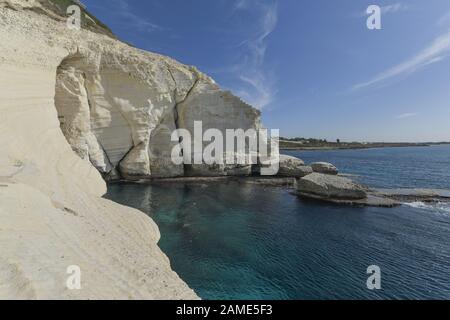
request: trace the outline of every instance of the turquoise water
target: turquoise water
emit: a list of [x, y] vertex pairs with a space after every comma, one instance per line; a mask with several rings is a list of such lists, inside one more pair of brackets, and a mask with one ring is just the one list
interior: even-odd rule
[[310, 151], [287, 151], [283, 153], [301, 158], [308, 163], [319, 161], [330, 162], [334, 164], [343, 172], [357, 175], [356, 179], [364, 183], [373, 187], [384, 188], [445, 188], [450, 189], [450, 145], [439, 145], [441, 146], [425, 147], [390, 148], [359, 150]]
[[[108, 198], [139, 209], [149, 214], [159, 225], [162, 236], [159, 246], [170, 257], [173, 269], [204, 299], [450, 299], [450, 207], [446, 204], [432, 206], [418, 203], [393, 209], [342, 207], [301, 200], [285, 189], [229, 182], [225, 183], [191, 184], [187, 183], [152, 185], [118, 184], [109, 186]], [[309, 162], [320, 160], [333, 162], [347, 173], [358, 175], [356, 179], [377, 187], [419, 187], [450, 188], [450, 145], [428, 148], [382, 149], [316, 152], [289, 152]], [[366, 268], [371, 265], [379, 265], [382, 272], [382, 291], [369, 291], [366, 286]]]

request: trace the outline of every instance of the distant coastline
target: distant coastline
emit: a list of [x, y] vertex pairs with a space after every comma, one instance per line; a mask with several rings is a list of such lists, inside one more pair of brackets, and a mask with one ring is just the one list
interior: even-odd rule
[[437, 145], [445, 145], [450, 144], [450, 142], [409, 143], [392, 143], [376, 142], [372, 143], [350, 142], [327, 142], [323, 140], [305, 141], [296, 141], [286, 140], [280, 139], [280, 149], [288, 151], [291, 150], [315, 151], [320, 150], [340, 150], [363, 149], [384, 148], [407, 147], [429, 147]]

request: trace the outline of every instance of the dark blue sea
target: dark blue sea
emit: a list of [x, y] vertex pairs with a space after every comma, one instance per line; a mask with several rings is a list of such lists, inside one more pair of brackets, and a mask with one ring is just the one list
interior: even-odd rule
[[[299, 199], [287, 189], [229, 182], [202, 184], [183, 183], [154, 185], [110, 184], [107, 198], [144, 211], [158, 223], [162, 236], [159, 246], [170, 258], [173, 268], [202, 299], [450, 299], [450, 205], [444, 203], [433, 205], [415, 203], [392, 209], [337, 206]], [[450, 189], [450, 145], [431, 147], [373, 149], [363, 150], [285, 152], [309, 162], [318, 161], [332, 162], [345, 173], [354, 175], [354, 179], [373, 187], [387, 188], [414, 187]], [[381, 290], [372, 291], [367, 288], [367, 267], [375, 264], [381, 268]]]

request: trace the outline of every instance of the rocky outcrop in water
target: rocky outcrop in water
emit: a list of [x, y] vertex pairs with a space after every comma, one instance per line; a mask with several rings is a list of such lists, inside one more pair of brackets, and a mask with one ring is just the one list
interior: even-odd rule
[[305, 166], [304, 161], [297, 158], [285, 155], [280, 155], [279, 171], [278, 174], [279, 176], [288, 177], [295, 177], [299, 178], [311, 174], [313, 171], [310, 166]]
[[297, 193], [301, 198], [312, 199], [341, 205], [362, 206], [385, 207], [394, 207], [402, 204], [396, 201], [397, 200], [386, 196], [377, 191], [371, 190], [367, 187], [356, 183], [348, 178], [331, 174], [313, 173], [297, 180]]
[[432, 203], [445, 202], [450, 202], [450, 190], [446, 189], [423, 189], [419, 188], [413, 189], [407, 189], [402, 188], [398, 189], [378, 189], [374, 191], [374, 194], [384, 197], [388, 197], [395, 200], [405, 202], [428, 202]]
[[302, 178], [297, 181], [297, 189], [300, 194], [316, 196], [322, 198], [328, 199], [357, 200], [367, 198], [367, 188], [357, 184], [347, 178], [317, 173], [313, 173]]
[[317, 163], [312, 163], [311, 166], [314, 172], [319, 173], [331, 175], [338, 175], [339, 171], [338, 170], [333, 164], [325, 162], [315, 162]]

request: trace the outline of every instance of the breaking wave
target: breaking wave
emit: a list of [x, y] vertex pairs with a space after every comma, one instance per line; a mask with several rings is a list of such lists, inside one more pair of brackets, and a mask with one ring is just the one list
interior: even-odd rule
[[405, 203], [403, 204], [406, 206], [426, 210], [428, 210], [441, 213], [450, 214], [450, 202], [449, 202], [427, 203], [418, 201], [419, 202]]

